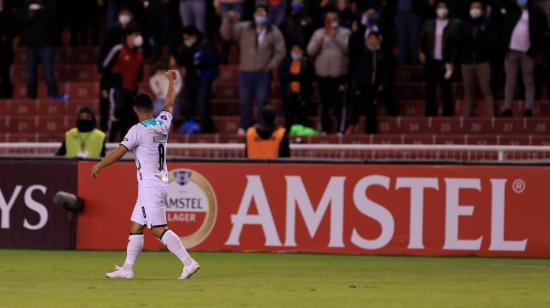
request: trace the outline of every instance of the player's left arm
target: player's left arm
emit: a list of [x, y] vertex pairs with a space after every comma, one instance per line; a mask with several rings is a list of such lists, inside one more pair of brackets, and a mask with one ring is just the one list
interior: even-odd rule
[[170, 70], [165, 73], [165, 77], [168, 79], [169, 83], [168, 89], [165, 101], [165, 104], [162, 110], [167, 112], [172, 113], [174, 103], [175, 99], [175, 88], [176, 80], [178, 76], [177, 72], [174, 70]]
[[93, 166], [92, 171], [92, 175], [95, 179], [96, 178], [98, 173], [104, 168], [108, 166], [121, 159], [128, 151], [128, 149], [123, 145], [119, 145], [119, 147], [110, 153], [97, 164]]

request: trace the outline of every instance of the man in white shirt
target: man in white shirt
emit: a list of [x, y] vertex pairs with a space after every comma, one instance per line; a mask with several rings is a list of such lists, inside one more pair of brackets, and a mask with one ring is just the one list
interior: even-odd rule
[[168, 71], [165, 75], [169, 83], [165, 106], [157, 118], [152, 118], [153, 106], [153, 99], [147, 94], [141, 93], [136, 96], [133, 108], [140, 122], [132, 127], [125, 136], [119, 147], [92, 168], [92, 176], [95, 178], [101, 170], [122, 158], [129, 151], [134, 151], [137, 170], [138, 196], [130, 221], [130, 232], [125, 263], [121, 268], [117, 266], [115, 271], [105, 274], [109, 278], [122, 278], [129, 279], [133, 277], [133, 267], [144, 245], [143, 232], [146, 225], [152, 234], [163, 242], [171, 252], [179, 258], [184, 267], [179, 279], [188, 279], [200, 269], [199, 264], [191, 257], [182, 244], [178, 235], [167, 227], [166, 212], [165, 214], [168, 180], [168, 175], [166, 163], [167, 141], [172, 119], [172, 112], [175, 96], [175, 86], [177, 75], [176, 71]]
[[514, 98], [515, 91], [518, 73], [521, 70], [525, 91], [524, 117], [529, 117], [533, 116], [533, 111], [535, 95], [534, 73], [535, 67], [535, 56], [541, 52], [545, 35], [547, 29], [546, 18], [543, 12], [535, 4], [531, 4], [528, 0], [516, 0], [516, 4], [510, 4], [508, 9], [504, 8], [500, 10], [500, 14], [505, 16], [507, 21], [503, 30], [505, 38], [505, 47], [508, 51], [505, 58], [506, 85], [505, 86], [505, 104], [502, 116], [510, 117], [513, 115], [512, 110], [512, 102]]

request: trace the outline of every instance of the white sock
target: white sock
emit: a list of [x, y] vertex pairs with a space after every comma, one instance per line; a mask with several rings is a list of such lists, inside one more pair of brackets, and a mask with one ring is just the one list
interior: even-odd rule
[[182, 263], [186, 266], [190, 265], [194, 261], [185, 248], [181, 242], [180, 238], [172, 231], [168, 230], [162, 235], [161, 239], [163, 243], [167, 246], [168, 250], [178, 257]]
[[130, 234], [128, 243], [127, 248], [127, 254], [126, 259], [124, 264], [124, 268], [132, 270], [134, 265], [136, 262], [138, 256], [142, 250], [144, 245], [144, 239], [143, 234]]

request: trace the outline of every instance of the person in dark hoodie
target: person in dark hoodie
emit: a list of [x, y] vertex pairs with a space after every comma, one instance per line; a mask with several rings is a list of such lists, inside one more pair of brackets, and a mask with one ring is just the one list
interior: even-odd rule
[[258, 124], [248, 129], [246, 135], [246, 142], [245, 157], [255, 159], [270, 159], [284, 157], [290, 157], [290, 150], [287, 129], [279, 127], [275, 124], [276, 116], [276, 110], [271, 106], [266, 106], [262, 112], [262, 124]]
[[478, 0], [473, 0], [470, 5], [470, 17], [461, 23], [459, 38], [459, 60], [461, 63], [461, 69], [464, 88], [464, 115], [468, 117], [473, 115], [473, 110], [475, 89], [475, 85], [474, 81], [476, 77], [480, 88], [485, 100], [486, 115], [491, 117], [494, 116], [495, 106], [491, 86], [491, 63], [493, 59], [493, 49], [497, 41], [497, 34], [495, 29], [489, 19], [485, 16], [482, 3]]
[[200, 131], [203, 133], [209, 133], [213, 132], [214, 128], [213, 122], [210, 116], [210, 98], [212, 91], [213, 83], [218, 76], [220, 59], [215, 47], [203, 36], [199, 32], [194, 26], [188, 26], [183, 29], [183, 43], [179, 49], [176, 56], [176, 63], [181, 67], [185, 67], [186, 71], [184, 85], [184, 113], [186, 120], [194, 120], [196, 111], [198, 111], [199, 115]]
[[529, 117], [533, 116], [533, 111], [535, 95], [534, 76], [535, 58], [542, 53], [547, 35], [548, 28], [544, 12], [535, 4], [528, 0], [516, 0], [516, 3], [507, 3], [498, 11], [503, 21], [501, 24], [502, 29], [501, 44], [501, 48], [508, 50], [505, 59], [506, 85], [505, 86], [505, 106], [501, 116], [509, 117], [512, 116], [512, 102], [514, 97], [517, 79], [519, 71], [521, 70], [525, 91], [525, 97], [524, 116]]
[[352, 46], [355, 59], [351, 62], [355, 64], [350, 69], [356, 98], [353, 105], [348, 133], [355, 133], [360, 114], [364, 111], [366, 115], [365, 133], [370, 134], [376, 133], [377, 125], [377, 118], [375, 102], [377, 99], [382, 98], [382, 94], [391, 76], [391, 59], [386, 50], [381, 49], [380, 34], [377, 32], [366, 32], [364, 39], [363, 44]]

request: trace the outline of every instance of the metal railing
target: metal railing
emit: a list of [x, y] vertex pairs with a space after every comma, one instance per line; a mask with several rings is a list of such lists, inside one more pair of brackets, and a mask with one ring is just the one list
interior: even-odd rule
[[[378, 160], [388, 159], [405, 160], [450, 160], [500, 162], [513, 161], [531, 161], [550, 162], [550, 146], [511, 146], [489, 145], [406, 145], [384, 144], [291, 144], [292, 158], [345, 159]], [[232, 143], [169, 143], [168, 150], [168, 155], [172, 157], [191, 158], [243, 158], [245, 149], [244, 144]], [[0, 156], [43, 157], [54, 156], [61, 143], [0, 143]], [[111, 150], [119, 145], [116, 143], [107, 143], [107, 149]]]

